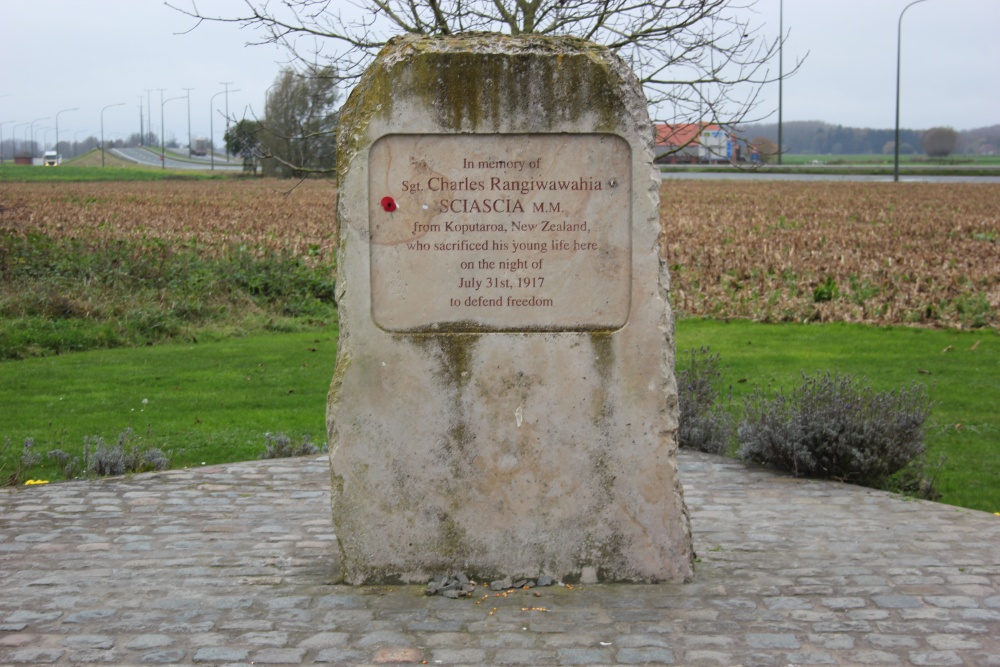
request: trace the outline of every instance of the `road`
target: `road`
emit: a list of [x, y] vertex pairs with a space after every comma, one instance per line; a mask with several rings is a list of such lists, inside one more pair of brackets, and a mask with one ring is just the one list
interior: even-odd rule
[[[833, 181], [856, 182], [893, 182], [892, 174], [850, 174], [780, 173], [742, 169], [733, 169], [729, 171], [686, 171], [674, 170], [660, 173], [663, 181], [676, 180], [729, 180], [752, 181]], [[900, 182], [919, 183], [1000, 183], [1000, 176], [964, 175], [908, 175], [900, 175]]]
[[[155, 154], [144, 148], [118, 148], [110, 150], [112, 153], [126, 160], [149, 166], [160, 166], [161, 162], [159, 154]], [[207, 158], [195, 157], [191, 161], [174, 159], [168, 154], [164, 162], [165, 168], [183, 170], [211, 170], [211, 161]], [[242, 171], [242, 162], [232, 161], [228, 164], [223, 160], [217, 158], [214, 165], [214, 169], [224, 171]]]

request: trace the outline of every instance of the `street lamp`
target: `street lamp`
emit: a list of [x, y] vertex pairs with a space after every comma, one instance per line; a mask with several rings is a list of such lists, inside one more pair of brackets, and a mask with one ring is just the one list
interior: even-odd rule
[[[12, 124], [17, 122], [15, 121], [4, 121], [0, 123], [0, 164], [4, 163], [3, 145], [2, 126], [6, 124]], [[13, 138], [12, 140], [12, 153], [13, 151]]]
[[782, 145], [783, 111], [782, 107], [783, 95], [783, 44], [784, 40], [783, 19], [783, 0], [780, 0], [779, 9], [779, 95], [778, 122], [777, 153], [778, 166], [782, 164]]
[[87, 131], [85, 130], [75, 132], [74, 136], [73, 149], [73, 158], [77, 157], [79, 154], [79, 143], [78, 138], [79, 134], [85, 133]]
[[139, 99], [140, 125], [139, 142], [139, 147], [142, 147], [144, 144], [144, 136], [143, 138], [144, 130], [143, 105], [142, 106], [143, 96], [141, 95], [136, 97], [140, 98]]
[[[225, 107], [226, 127], [227, 132], [229, 128], [229, 119], [228, 96], [228, 85], [231, 85], [232, 82], [220, 82], [220, 84], [225, 86]], [[228, 146], [226, 146], [226, 162], [229, 163], [229, 155]]]
[[900, 139], [900, 95], [901, 29], [903, 17], [906, 11], [912, 6], [927, 0], [914, 0], [904, 7], [900, 14], [898, 22], [897, 39], [897, 62], [896, 85], [896, 103], [895, 126], [894, 153], [894, 182], [899, 182], [899, 161]]
[[29, 148], [31, 152], [32, 158], [34, 157], [35, 148], [34, 143], [34, 124], [39, 121], [52, 119], [51, 117], [45, 117], [33, 120], [30, 124], [31, 144]]
[[[147, 104], [147, 130], [148, 134], [151, 134], [152, 125], [151, 106], [151, 95], [152, 89], [143, 89], [146, 94]], [[145, 139], [150, 138], [148, 137], [144, 138], [144, 145], [145, 143]]]
[[190, 92], [194, 88], [181, 88], [187, 92], [186, 98], [187, 100], [187, 110], [188, 132], [188, 155], [189, 161], [192, 157], [191, 148], [191, 132], [190, 109]]
[[59, 161], [59, 124], [59, 114], [66, 112], [80, 110], [77, 108], [72, 108], [68, 109], [61, 110], [56, 114], [55, 121], [55, 133], [56, 135], [55, 150], [57, 154], [57, 165]]
[[21, 123], [16, 125], [11, 129], [12, 137], [12, 147], [13, 157], [16, 158], [16, 133], [17, 129], [21, 127], [25, 127], [29, 125], [29, 123]]
[[114, 107], [126, 105], [124, 102], [106, 106], [102, 108], [100, 116], [101, 120], [101, 155], [102, 169], [105, 165], [105, 152], [104, 129], [103, 116], [106, 109]]
[[183, 99], [183, 96], [176, 96], [178, 97], [169, 98], [165, 100], [161, 101], [161, 169], [165, 169], [165, 152], [164, 107], [166, 103], [174, 100]]
[[[217, 93], [211, 97], [210, 104], [210, 132], [209, 149], [211, 157], [211, 170], [214, 170], [214, 99], [218, 96], [230, 92], [228, 89]], [[239, 88], [232, 91], [233, 92], [239, 92]], [[227, 149], [227, 162], [228, 160], [228, 147]], [[228, 122], [228, 115], [227, 117], [227, 124]]]

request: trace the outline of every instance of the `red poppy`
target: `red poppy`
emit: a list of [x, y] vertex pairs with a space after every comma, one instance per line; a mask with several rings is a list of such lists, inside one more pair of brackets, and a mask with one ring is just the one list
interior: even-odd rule
[[387, 196], [382, 198], [380, 203], [384, 210], [391, 213], [397, 209], [397, 205], [392, 197]]

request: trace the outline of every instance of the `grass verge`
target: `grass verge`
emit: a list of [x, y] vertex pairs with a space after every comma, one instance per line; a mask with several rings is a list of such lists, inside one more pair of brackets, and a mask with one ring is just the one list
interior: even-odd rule
[[39, 234], [19, 236], [0, 233], [0, 360], [94, 349], [156, 343], [173, 339], [193, 340], [222, 331], [291, 330], [335, 318], [335, 271], [331, 262], [303, 260], [286, 252], [240, 246], [223, 248], [215, 255], [200, 251], [195, 243], [173, 248], [154, 238], [131, 241], [84, 241], [70, 237], [52, 238]]
[[[260, 335], [201, 344], [179, 344], [133, 349], [103, 350], [0, 363], [0, 444], [9, 436], [12, 450], [0, 453], [0, 465], [9, 474], [26, 438], [34, 438], [38, 453], [59, 449], [82, 459], [84, 437], [98, 435], [111, 444], [129, 426], [138, 434], [140, 445], [173, 452], [170, 465], [176, 468], [255, 459], [266, 449], [265, 433], [285, 432], [296, 443], [305, 434], [315, 443], [325, 443], [325, 401], [336, 357], [336, 326], [314, 332]], [[54, 481], [61, 478], [58, 468], [43, 457], [43, 466], [30, 471], [30, 476]]]
[[81, 162], [51, 167], [6, 164], [0, 165], [0, 182], [79, 182], [106, 181], [152, 181], [175, 180], [215, 180], [228, 178], [232, 176], [221, 171], [177, 170], [170, 170], [151, 167], [141, 167], [109, 154], [105, 155], [105, 167], [101, 166], [99, 150], [96, 157], [90, 154], [76, 158]]
[[925, 439], [928, 446], [928, 459], [932, 464], [943, 454], [947, 459], [936, 483], [945, 503], [994, 512], [1000, 511], [1000, 416], [996, 408], [1000, 401], [1000, 338], [994, 330], [967, 332], [841, 324], [764, 324], [741, 321], [723, 322], [688, 318], [677, 323], [677, 350], [685, 350], [707, 345], [720, 356], [723, 379], [730, 384], [735, 402], [751, 392], [754, 386], [789, 389], [800, 382], [800, 373], [840, 372], [866, 377], [877, 391], [893, 390], [916, 383], [925, 383], [931, 391], [934, 407], [926, 424]]
[[[314, 332], [258, 335], [203, 344], [177, 344], [146, 348], [97, 351], [37, 359], [0, 362], [0, 438], [11, 437], [11, 451], [0, 453], [0, 463], [9, 469], [25, 438], [33, 437], [40, 452], [58, 448], [81, 456], [84, 436], [100, 435], [111, 443], [124, 428], [132, 426], [148, 445], [174, 451], [173, 467], [256, 459], [266, 447], [264, 433], [282, 431], [295, 441], [307, 434], [314, 443], [325, 443], [324, 421], [326, 394], [335, 362], [336, 333], [333, 326]], [[723, 372], [737, 401], [756, 386], [775, 388], [798, 383], [800, 372], [836, 371], [866, 376], [876, 390], [891, 390], [920, 381], [929, 385], [935, 405], [925, 433], [932, 461], [942, 454], [948, 458], [937, 482], [945, 503], [989, 511], [1000, 511], [1000, 381], [1000, 339], [994, 331], [965, 332], [834, 324], [817, 325], [771, 324], [688, 319], [677, 322], [677, 350], [709, 345], [721, 358]], [[31, 474], [58, 480], [54, 466]]]

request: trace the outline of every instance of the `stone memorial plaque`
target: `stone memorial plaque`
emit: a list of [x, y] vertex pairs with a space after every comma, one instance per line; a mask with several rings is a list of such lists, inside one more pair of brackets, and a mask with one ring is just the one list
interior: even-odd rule
[[605, 134], [564, 134], [560, 135], [388, 135], [375, 142], [369, 154], [369, 212], [373, 317], [378, 327], [395, 332], [476, 331], [580, 331], [617, 329], [625, 325], [629, 315], [631, 279], [631, 149], [623, 138]]
[[352, 584], [415, 582], [458, 571], [482, 582], [544, 576], [567, 582], [684, 581], [693, 575], [691, 537], [676, 465], [678, 410], [668, 270], [658, 252], [660, 176], [653, 163], [653, 130], [640, 84], [626, 63], [605, 48], [577, 39], [476, 33], [449, 37], [404, 36], [391, 39], [354, 88], [340, 112], [338, 128], [338, 355], [328, 401], [327, 422], [332, 481], [331, 499], [342, 580]]

